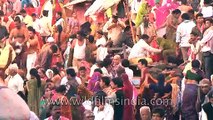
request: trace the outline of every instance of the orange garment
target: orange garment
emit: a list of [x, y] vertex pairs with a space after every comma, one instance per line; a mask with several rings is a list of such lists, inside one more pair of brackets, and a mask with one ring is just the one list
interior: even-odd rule
[[72, 120], [72, 116], [70, 103], [66, 96], [63, 95], [58, 93], [54, 93], [53, 97], [52, 98], [53, 101], [60, 102], [61, 108], [61, 116], [63, 116], [67, 118], [69, 118], [69, 120]]

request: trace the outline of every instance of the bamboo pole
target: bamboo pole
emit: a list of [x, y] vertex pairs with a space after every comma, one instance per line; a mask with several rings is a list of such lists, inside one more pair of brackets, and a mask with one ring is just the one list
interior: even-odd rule
[[128, 0], [127, 0], [124, 2], [125, 10], [126, 8], [127, 17], [129, 21], [129, 23], [131, 30], [132, 35], [132, 39], [135, 45], [136, 41], [137, 43], [135, 33], [132, 23], [131, 16], [128, 4], [129, 3]]

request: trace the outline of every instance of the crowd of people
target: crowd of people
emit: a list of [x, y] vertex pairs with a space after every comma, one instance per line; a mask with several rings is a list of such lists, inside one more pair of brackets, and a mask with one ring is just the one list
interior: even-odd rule
[[86, 9], [84, 22], [82, 23], [75, 9], [71, 10], [71, 17], [64, 9], [65, 1], [49, 0], [6, 0], [8, 1], [0, 0], [0, 101], [1, 105], [0, 110], [0, 119], [9, 120], [9, 119], [26, 120], [181, 120], [213, 120], [213, 4], [212, 0], [183, 0], [179, 1], [173, 0], [136, 0], [128, 1], [122, 0], [105, 11], [99, 11], [92, 14], [98, 1], [84, 1], [86, 5], [90, 4], [91, 8]]

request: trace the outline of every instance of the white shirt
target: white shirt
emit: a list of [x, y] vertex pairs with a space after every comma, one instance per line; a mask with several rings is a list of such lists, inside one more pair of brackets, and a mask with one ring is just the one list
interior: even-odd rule
[[149, 51], [150, 52], [155, 52], [153, 53], [161, 52], [161, 50], [159, 49], [154, 48], [149, 45], [142, 39], [140, 39], [133, 47], [130, 52], [128, 59], [136, 58], [141, 57], [147, 57]]
[[202, 47], [201, 51], [204, 52], [212, 51], [211, 52], [213, 55], [213, 27], [212, 29], [213, 25], [212, 27], [208, 29], [204, 32], [204, 36], [200, 42], [200, 43]]
[[51, 23], [49, 22], [49, 18], [44, 16], [40, 19], [39, 23], [40, 31], [41, 36], [49, 36], [51, 33]]
[[64, 21], [65, 22], [63, 18], [60, 18], [60, 19], [56, 21], [55, 26], [61, 25], [63, 29], [64, 25]]
[[208, 6], [206, 7], [202, 7], [201, 12], [202, 13], [204, 18], [212, 17], [213, 15], [213, 7], [212, 6]]
[[47, 22], [52, 26], [53, 10], [53, 6], [51, 2], [51, 0], [48, 0], [44, 3], [43, 8], [44, 10], [48, 10], [49, 11], [48, 14], [48, 19], [45, 21]]
[[129, 79], [132, 84], [131, 80], [133, 80], [133, 70], [129, 69], [131, 68], [125, 67], [125, 71], [128, 76]]
[[40, 33], [39, 23], [39, 19], [36, 19], [33, 23], [32, 27], [36, 30], [35, 31]]
[[139, 2], [137, 1], [139, 0], [133, 0], [131, 4], [131, 9], [132, 13], [138, 13], [138, 11], [141, 5], [142, 1], [142, 0]]
[[101, 69], [103, 73], [103, 76], [112, 77], [112, 74], [109, 73], [105, 67], [102, 67]]
[[85, 53], [86, 45], [86, 41], [85, 39], [83, 45], [79, 46], [78, 41], [77, 39], [76, 42], [74, 49], [73, 57], [77, 59], [85, 59]]
[[6, 79], [7, 84], [8, 82], [8, 88], [15, 92], [15, 93], [19, 93], [17, 92], [21, 91], [23, 92], [24, 90], [23, 85], [24, 87], [24, 81], [20, 75], [18, 74], [14, 75], [16, 76], [8, 76]]
[[195, 54], [196, 54], [196, 55], [195, 59], [199, 60], [199, 53], [200, 45], [200, 41], [197, 41], [195, 45], [195, 47], [192, 43], [191, 46], [191, 50], [190, 55], [188, 59], [190, 61], [192, 61], [192, 55]]
[[106, 44], [106, 40], [104, 36], [100, 37], [102, 38], [96, 40], [96, 46], [98, 47], [100, 45], [105, 46]]
[[193, 21], [187, 20], [183, 21], [180, 25], [178, 25], [176, 33], [176, 42], [181, 44], [178, 45], [181, 47], [190, 47], [189, 38], [190, 40], [190, 34], [192, 30], [192, 28], [196, 26], [196, 25]]
[[[107, 22], [104, 26], [103, 28], [103, 32], [108, 32], [108, 38], [112, 40], [113, 41], [113, 45], [116, 45], [119, 39], [120, 35], [122, 32], [123, 28], [121, 28], [118, 24], [116, 27], [112, 28], [109, 30], [107, 30], [110, 26], [114, 24], [112, 21], [112, 19], [111, 19], [108, 21]], [[124, 26], [126, 25], [121, 21], [119, 19], [117, 23], [119, 23], [123, 25]]]
[[106, 103], [105, 102], [104, 110], [103, 111], [99, 111], [98, 108], [99, 107], [95, 107], [93, 111], [93, 112], [95, 116], [95, 120], [113, 120], [114, 113], [114, 109], [113, 108], [110, 104]]
[[[66, 76], [62, 78], [60, 85], [66, 85], [68, 81], [67, 77]], [[79, 85], [82, 84], [81, 79], [78, 77], [75, 78], [77, 82]]]

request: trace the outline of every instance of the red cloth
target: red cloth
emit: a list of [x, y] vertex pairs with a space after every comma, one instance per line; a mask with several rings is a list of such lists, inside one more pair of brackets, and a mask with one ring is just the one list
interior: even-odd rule
[[40, 51], [41, 49], [44, 44], [40, 35], [40, 33], [36, 33], [36, 34], [38, 38], [38, 47]]
[[[151, 57], [154, 63], [155, 62], [159, 62], [161, 57], [159, 54], [155, 54], [151, 56]], [[155, 48], [159, 48], [159, 45], [158, 45], [156, 40], [154, 40], [151, 42], [151, 46]]]
[[34, 8], [29, 7], [25, 8], [25, 9], [28, 15], [30, 15], [30, 16], [34, 13], [36, 13], [36, 9]]
[[11, 23], [9, 26], [9, 32], [11, 32], [11, 30], [15, 28], [15, 24], [16, 23], [12, 22]]
[[124, 95], [125, 99], [125, 103], [127, 99], [129, 102], [124, 104], [124, 107], [123, 120], [133, 120], [134, 118], [133, 114], [134, 108], [132, 104], [131, 103], [133, 95], [133, 87], [129, 80], [128, 75], [126, 74], [122, 74], [122, 78], [123, 82], [124, 85], [123, 90], [125, 97]]

